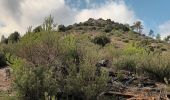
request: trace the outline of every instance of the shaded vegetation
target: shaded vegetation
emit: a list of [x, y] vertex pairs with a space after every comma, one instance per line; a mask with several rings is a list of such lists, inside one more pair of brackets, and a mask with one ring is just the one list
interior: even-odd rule
[[110, 39], [106, 36], [104, 35], [99, 36], [95, 37], [92, 41], [93, 42], [96, 44], [103, 46], [104, 46], [108, 43], [110, 43]]

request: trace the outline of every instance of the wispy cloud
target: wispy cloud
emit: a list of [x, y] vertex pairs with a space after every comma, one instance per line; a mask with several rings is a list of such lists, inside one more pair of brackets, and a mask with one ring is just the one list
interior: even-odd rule
[[129, 8], [123, 1], [119, 2], [120, 1], [110, 1], [100, 6], [82, 10], [76, 15], [76, 21], [84, 21], [88, 19], [89, 18], [96, 18], [96, 19], [98, 18], [111, 19], [118, 22], [132, 24], [134, 21], [139, 20], [132, 9]]

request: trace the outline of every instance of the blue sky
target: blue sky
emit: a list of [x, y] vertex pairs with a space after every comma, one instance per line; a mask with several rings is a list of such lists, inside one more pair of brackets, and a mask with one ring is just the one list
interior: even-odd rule
[[155, 34], [160, 33], [162, 37], [164, 37], [168, 35], [170, 35], [170, 14], [168, 11], [170, 8], [169, 3], [170, 5], [170, 0], [0, 0], [0, 8], [1, 6], [0, 13], [1, 11], [0, 18], [0, 36], [3, 35], [7, 36], [11, 33], [15, 31], [19, 31], [22, 35], [24, 34], [28, 26], [32, 26], [35, 27], [38, 25], [40, 25], [45, 17], [50, 15], [54, 16], [56, 23], [59, 24], [69, 25], [70, 24], [81, 22], [88, 20], [89, 18], [93, 18], [98, 19], [98, 18], [109, 19], [122, 23], [127, 23], [131, 25], [135, 22], [139, 20], [143, 22], [144, 28], [144, 32], [146, 35], [151, 28], [155, 31]]
[[170, 13], [168, 11], [170, 8], [169, 3], [170, 5], [170, 0], [125, 0], [126, 4], [134, 10], [137, 16], [145, 22], [145, 24], [147, 27], [155, 30], [158, 31], [158, 25], [159, 25], [167, 21], [168, 20], [170, 20]]
[[[159, 33], [159, 25], [160, 25], [164, 23], [169, 20], [170, 20], [170, 13], [168, 11], [170, 8], [169, 3], [170, 5], [170, 0], [124, 0], [124, 1], [128, 7], [134, 11], [136, 16], [143, 21], [147, 30], [149, 30], [151, 29], [155, 31], [155, 34]], [[86, 3], [87, 0], [66, 0], [66, 2], [70, 7], [74, 7], [79, 9], [83, 9], [90, 8], [89, 4]], [[108, 0], [88, 0], [93, 4], [95, 4], [95, 6], [103, 6], [101, 5], [107, 1]], [[119, 0], [118, 0], [116, 1], [121, 1]]]

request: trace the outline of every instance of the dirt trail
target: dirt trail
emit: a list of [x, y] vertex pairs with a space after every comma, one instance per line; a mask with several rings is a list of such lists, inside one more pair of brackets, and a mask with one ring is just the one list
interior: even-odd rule
[[10, 86], [11, 83], [10, 78], [7, 78], [6, 71], [7, 68], [1, 68], [0, 71], [0, 91], [2, 92], [3, 91], [4, 92], [9, 90]]

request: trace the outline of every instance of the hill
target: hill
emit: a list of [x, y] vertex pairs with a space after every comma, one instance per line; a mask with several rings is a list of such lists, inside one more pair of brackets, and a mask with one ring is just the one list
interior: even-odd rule
[[129, 43], [134, 43], [139, 42], [140, 45], [142, 45], [148, 49], [162, 49], [160, 50], [165, 51], [169, 50], [169, 44], [164, 41], [154, 39], [150, 37], [145, 35], [146, 34], [141, 34], [137, 32], [136, 32], [132, 29], [130, 25], [126, 24], [125, 25], [123, 24], [112, 21], [109, 19], [106, 20], [102, 19], [98, 19], [96, 20], [92, 18], [91, 18], [87, 21], [78, 23], [78, 24], [76, 23], [72, 25], [67, 26], [67, 27], [63, 25], [59, 25], [58, 27], [58, 31], [65, 34], [88, 34], [93, 37], [101, 35], [105, 35], [109, 38], [111, 39], [111, 43], [115, 43], [118, 47], [122, 45], [124, 45], [124, 46]]
[[69, 26], [59, 25], [57, 31], [52, 16], [45, 18], [43, 24], [33, 29], [29, 27], [25, 35], [21, 38], [18, 32], [14, 32], [7, 38], [1, 39], [0, 50], [0, 66], [3, 67], [8, 66], [11, 71], [11, 75], [10, 79], [13, 84], [11, 89], [9, 88], [10, 93], [14, 95], [13, 99], [30, 100], [51, 100], [52, 98], [55, 100], [107, 100], [138, 99], [140, 98], [149, 100], [150, 99], [167, 99], [169, 90], [168, 86], [170, 79], [170, 49], [169, 43], [161, 40], [152, 38], [133, 30], [133, 27], [109, 20], [97, 19], [97, 20], [90, 18], [88, 21], [74, 24]]

